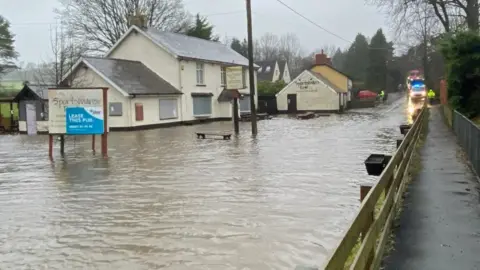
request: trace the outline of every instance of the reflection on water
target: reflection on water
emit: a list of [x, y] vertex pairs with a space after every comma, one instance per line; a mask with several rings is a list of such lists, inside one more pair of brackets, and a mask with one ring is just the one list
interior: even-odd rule
[[187, 126], [138, 132], [112, 133], [109, 137], [109, 160], [90, 154], [90, 137], [67, 137], [65, 158], [56, 157], [53, 164], [47, 159], [47, 136], [0, 136], [0, 217], [0, 257], [3, 269], [35, 268], [66, 269], [293, 269], [297, 265], [321, 265], [328, 253], [336, 244], [359, 206], [359, 184], [377, 179], [366, 174], [363, 161], [371, 152], [390, 153], [395, 149], [395, 139], [399, 134], [398, 125], [406, 120], [406, 102], [402, 99], [383, 107], [303, 121], [285, 117], [259, 122], [260, 133], [255, 139], [251, 137], [248, 123], [241, 124], [241, 134], [230, 141], [214, 140], [196, 140], [194, 131], [200, 129], [231, 129], [230, 123], [214, 123], [203, 126]]

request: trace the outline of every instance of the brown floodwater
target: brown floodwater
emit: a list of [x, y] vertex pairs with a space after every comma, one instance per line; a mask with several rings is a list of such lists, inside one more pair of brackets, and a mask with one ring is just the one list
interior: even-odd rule
[[321, 266], [329, 252], [335, 247], [359, 207], [359, 183], [373, 183], [377, 178], [366, 175], [363, 162], [370, 153], [393, 153], [396, 139], [400, 135], [398, 126], [407, 119], [407, 106], [403, 97], [388, 105], [308, 120], [298, 120], [284, 116], [259, 122], [259, 134], [255, 139], [250, 136], [249, 123], [241, 123], [241, 134], [230, 141], [195, 139], [194, 131], [209, 129], [231, 129], [231, 122], [219, 122], [205, 125], [185, 126], [144, 131], [111, 133], [109, 137], [109, 159], [91, 155], [89, 137], [67, 137], [65, 158], [59, 156], [58, 144], [55, 145], [55, 161], [48, 160], [47, 136], [0, 136], [0, 269], [291, 269], [299, 265]]

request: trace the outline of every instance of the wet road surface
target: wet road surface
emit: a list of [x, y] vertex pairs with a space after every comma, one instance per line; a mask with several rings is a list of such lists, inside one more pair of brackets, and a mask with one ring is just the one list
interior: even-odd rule
[[197, 140], [194, 135], [195, 130], [216, 129], [231, 129], [231, 123], [227, 122], [196, 126], [187, 126], [136, 132], [109, 134], [109, 160], [91, 156], [89, 137], [67, 138], [65, 159], [58, 156], [58, 144], [54, 150], [57, 156], [52, 164], [47, 157], [47, 136], [0, 136], [0, 258], [2, 269], [155, 269], [293, 269], [298, 265], [321, 265], [330, 250], [334, 248], [359, 207], [359, 184], [377, 181], [366, 174], [363, 162], [370, 153], [393, 153], [399, 132], [398, 125], [406, 121], [406, 99], [401, 98], [388, 105], [303, 121], [282, 117], [259, 122], [259, 135], [255, 139], [250, 136], [249, 123], [241, 123], [241, 134], [230, 141], [214, 140]]
[[386, 269], [399, 270], [405, 269], [444, 270], [458, 269], [465, 270], [480, 269], [480, 186], [477, 178], [466, 164], [460, 147], [456, 143], [456, 138], [444, 123], [439, 108], [431, 108], [428, 134], [422, 152], [422, 168], [407, 189], [403, 210], [395, 230], [395, 244], [393, 253], [385, 259]]

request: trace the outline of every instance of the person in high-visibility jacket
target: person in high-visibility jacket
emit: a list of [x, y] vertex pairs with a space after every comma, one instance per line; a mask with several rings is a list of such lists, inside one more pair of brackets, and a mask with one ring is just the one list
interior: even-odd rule
[[384, 101], [385, 99], [385, 95], [384, 90], [381, 90], [379, 94], [379, 96], [380, 100]]
[[432, 102], [435, 98], [435, 92], [431, 89], [430, 89], [427, 94], [428, 99], [430, 104], [432, 104]]

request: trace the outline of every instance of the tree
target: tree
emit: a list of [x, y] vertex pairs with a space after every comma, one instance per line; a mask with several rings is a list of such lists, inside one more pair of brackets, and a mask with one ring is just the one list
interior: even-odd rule
[[144, 14], [146, 18], [145, 22], [147, 27], [152, 27], [161, 30], [177, 32], [185, 31], [189, 24], [189, 17], [183, 6], [182, 1], [174, 0], [91, 0], [87, 1], [83, 0], [60, 0], [61, 8], [56, 11], [60, 16], [64, 24], [68, 26], [68, 30], [72, 35], [75, 41], [89, 40], [88, 49], [95, 52], [102, 52], [112, 47], [127, 30], [129, 27], [129, 20], [133, 15]]
[[75, 85], [79, 86], [80, 84], [75, 77], [71, 76], [65, 81], [61, 81], [68, 73], [72, 72], [75, 64], [87, 50], [87, 47], [85, 43], [74, 42], [72, 38], [71, 33], [65, 32], [64, 27], [60, 26], [50, 30], [50, 38], [51, 52], [53, 57], [47, 61], [37, 66], [34, 76], [36, 83], [46, 85], [55, 85], [66, 84], [70, 86], [75, 82]]
[[279, 80], [275, 82], [267, 81], [259, 81], [258, 84], [258, 93], [261, 94], [268, 95], [272, 95], [276, 94], [283, 89], [286, 85], [284, 81], [283, 80]]
[[258, 44], [257, 42], [256, 50], [259, 52], [261, 59], [257, 59], [260, 61], [264, 61], [277, 60], [279, 56], [279, 51], [280, 41], [279, 37], [271, 33], [266, 33], [258, 39]]
[[219, 39], [218, 37], [213, 35], [213, 26], [209, 24], [206, 18], [202, 17], [198, 14], [197, 13], [196, 18], [196, 19], [193, 25], [189, 27], [186, 31], [186, 35], [196, 37], [207, 40], [218, 41]]
[[332, 65], [337, 69], [341, 71], [344, 71], [344, 66], [346, 59], [347, 53], [343, 51], [339, 48], [337, 48], [331, 59], [332, 59]]
[[370, 44], [370, 48], [368, 56], [368, 66], [366, 80], [366, 84], [368, 88], [376, 91], [385, 90], [387, 85], [387, 63], [389, 59], [390, 49], [391, 45], [387, 41], [383, 32], [380, 28], [372, 38]]
[[18, 57], [18, 53], [14, 50], [14, 36], [10, 30], [10, 25], [8, 21], [4, 17], [0, 16], [0, 75], [5, 72], [5, 70], [14, 66], [13, 61]]
[[366, 37], [361, 34], [357, 34], [355, 40], [348, 49], [346, 53], [344, 65], [344, 72], [351, 76], [354, 80], [358, 81], [365, 82], [367, 74], [367, 70], [369, 61], [369, 45]]
[[449, 101], [452, 106], [468, 117], [476, 117], [480, 116], [480, 75], [478, 68], [480, 65], [480, 37], [477, 32], [460, 32], [455, 35], [448, 38], [444, 41], [441, 47], [441, 51], [445, 58], [447, 66], [447, 76]]
[[245, 57], [248, 57], [248, 44], [246, 39], [245, 39], [242, 41], [236, 38], [233, 38], [231, 44], [230, 43], [231, 48], [240, 54]]

